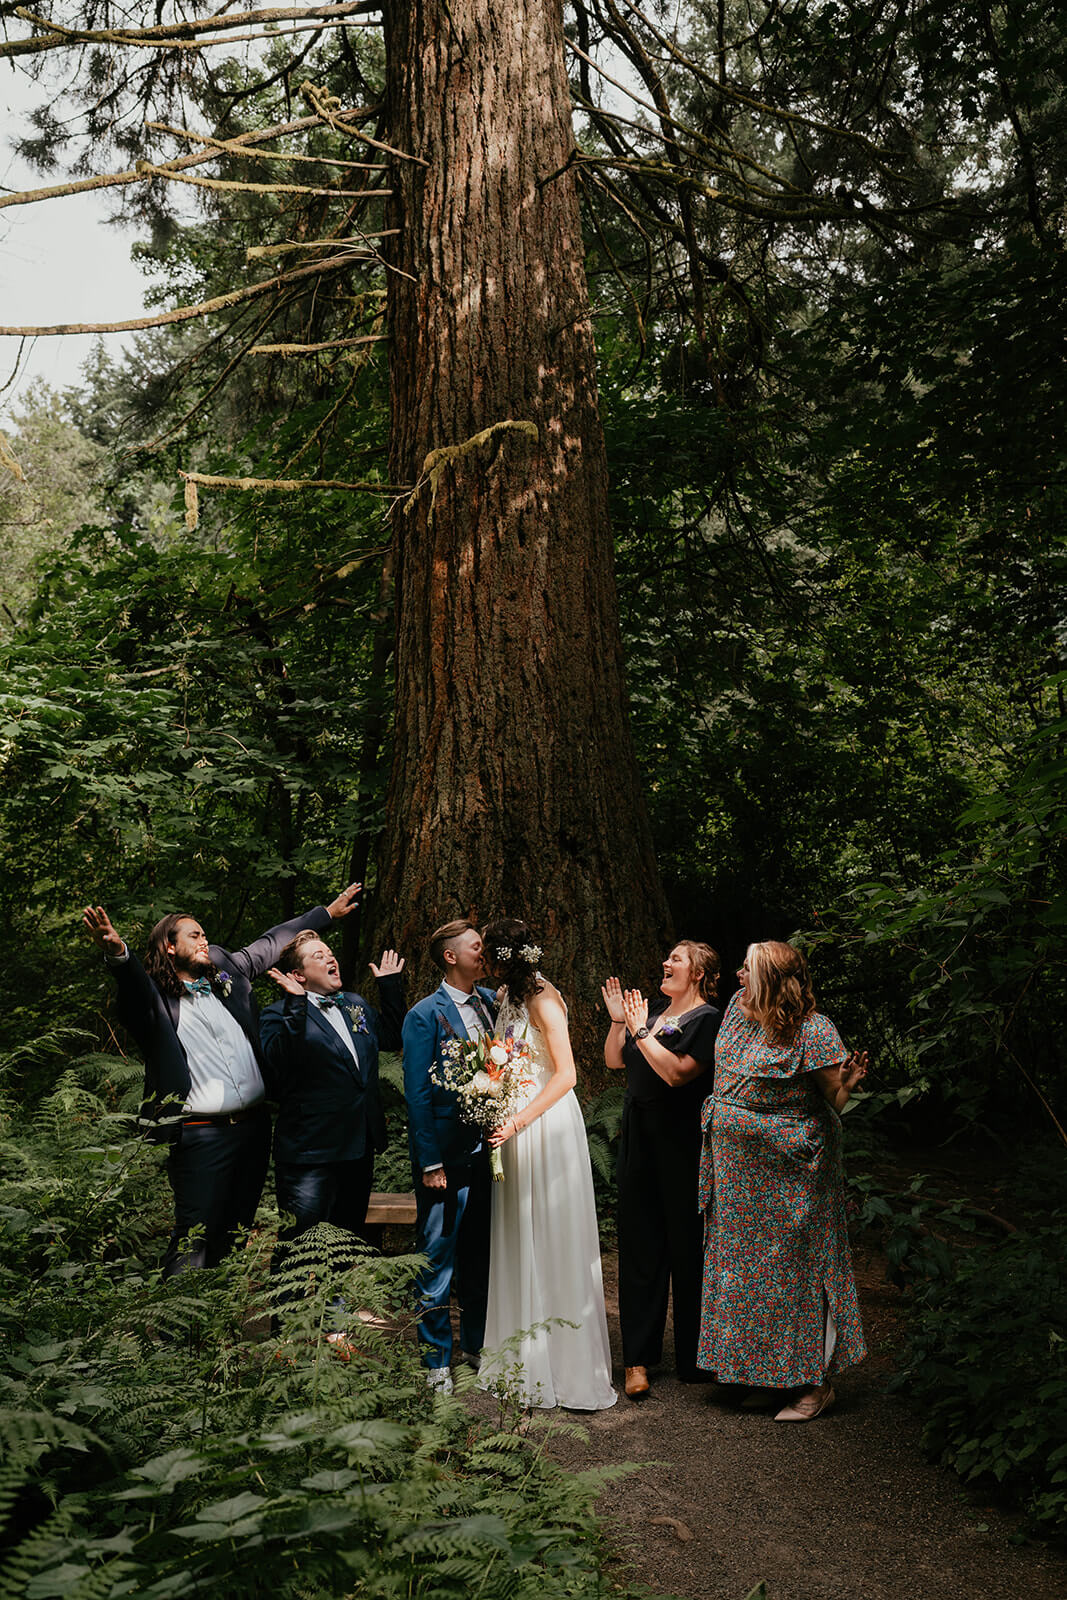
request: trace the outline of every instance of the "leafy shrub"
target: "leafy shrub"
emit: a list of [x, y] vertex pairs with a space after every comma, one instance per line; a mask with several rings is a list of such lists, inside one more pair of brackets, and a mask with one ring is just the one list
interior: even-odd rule
[[860, 1193], [859, 1221], [882, 1225], [890, 1268], [907, 1286], [909, 1301], [905, 1355], [893, 1385], [905, 1391], [923, 1416], [925, 1447], [967, 1481], [1023, 1510], [1030, 1530], [1055, 1537], [1067, 1534], [1067, 1266], [1062, 1243], [1065, 1212], [1052, 1211], [1030, 1227], [991, 1242], [975, 1229], [985, 1214], [962, 1201], [944, 1202], [925, 1195], [923, 1178], [914, 1179], [904, 1204], [880, 1191], [876, 1181], [860, 1177], [852, 1187]]
[[[268, 1592], [281, 1597], [359, 1596], [502, 1600], [639, 1593], [605, 1577], [606, 1554], [591, 1506], [612, 1471], [571, 1474], [547, 1459], [538, 1428], [478, 1421], [457, 1397], [436, 1397], [427, 1389], [411, 1337], [413, 1258], [352, 1257], [352, 1239], [329, 1228], [314, 1229], [287, 1258], [288, 1283], [269, 1276], [272, 1234], [259, 1229], [223, 1267], [161, 1282], [154, 1267], [166, 1194], [159, 1153], [130, 1138], [111, 1059], [94, 1056], [66, 1068], [37, 1110], [15, 1112], [13, 1095], [0, 1106], [0, 1600], [213, 1594], [226, 1600]], [[327, 1343], [338, 1292], [388, 1325], [359, 1322], [348, 1345]], [[270, 1332], [270, 1301], [276, 1289], [300, 1291]]]

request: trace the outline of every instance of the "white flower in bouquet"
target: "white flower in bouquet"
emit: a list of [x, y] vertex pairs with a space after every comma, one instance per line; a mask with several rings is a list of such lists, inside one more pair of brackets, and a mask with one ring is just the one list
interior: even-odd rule
[[[450, 1038], [440, 1049], [441, 1064], [431, 1075], [434, 1082], [457, 1095], [462, 1119], [487, 1134], [502, 1126], [528, 1099], [537, 1084], [531, 1069], [532, 1057], [529, 1043], [515, 1036], [513, 1027], [508, 1026], [503, 1037], [484, 1036], [477, 1039]], [[503, 1181], [503, 1171], [499, 1148], [490, 1150], [490, 1166], [494, 1181]]]

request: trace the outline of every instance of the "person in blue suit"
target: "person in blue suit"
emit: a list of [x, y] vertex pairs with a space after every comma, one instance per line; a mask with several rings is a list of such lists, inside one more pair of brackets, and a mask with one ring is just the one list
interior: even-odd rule
[[181, 912], [163, 917], [149, 936], [144, 966], [129, 949], [101, 905], [86, 907], [82, 922], [102, 954], [117, 983], [116, 1015], [137, 1042], [146, 1064], [141, 1124], [148, 1139], [170, 1145], [167, 1170], [174, 1198], [175, 1223], [163, 1262], [164, 1277], [191, 1268], [217, 1265], [232, 1249], [239, 1230], [252, 1227], [270, 1156], [270, 1117], [265, 1097], [258, 1010], [250, 984], [277, 961], [281, 952], [302, 927], [321, 933], [353, 910], [361, 885], [353, 883], [332, 901], [266, 931], [246, 947], [232, 952], [210, 942], [196, 918]]
[[434, 1069], [442, 1067], [441, 1047], [452, 1039], [478, 1038], [492, 1031], [496, 1005], [494, 991], [477, 983], [484, 971], [481, 934], [471, 922], [457, 919], [436, 930], [430, 941], [430, 957], [445, 976], [440, 986], [408, 1011], [402, 1029], [404, 1082], [409, 1121], [409, 1142], [417, 1209], [417, 1248], [429, 1261], [417, 1284], [422, 1306], [417, 1333], [430, 1387], [450, 1393], [453, 1346], [449, 1301], [454, 1287], [460, 1309], [460, 1357], [475, 1366], [484, 1340], [488, 1285], [490, 1194], [488, 1151], [478, 1130], [460, 1119], [456, 1095], [433, 1082]]
[[279, 1105], [274, 1137], [275, 1184], [279, 1210], [295, 1219], [278, 1237], [283, 1246], [322, 1220], [361, 1235], [372, 1185], [375, 1151], [385, 1149], [387, 1133], [378, 1080], [378, 1049], [399, 1050], [403, 1009], [403, 959], [390, 949], [370, 968], [378, 981], [381, 1015], [358, 993], [344, 991], [336, 956], [316, 931], [307, 929], [295, 935], [268, 974], [284, 992], [284, 997], [262, 1011], [260, 1028], [270, 1087]]

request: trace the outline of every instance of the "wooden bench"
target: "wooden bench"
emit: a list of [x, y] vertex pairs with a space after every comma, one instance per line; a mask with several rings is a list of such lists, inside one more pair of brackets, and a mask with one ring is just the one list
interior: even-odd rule
[[399, 1225], [414, 1225], [416, 1220], [416, 1203], [414, 1192], [405, 1193], [391, 1193], [371, 1192], [366, 1215], [366, 1224], [374, 1226]]
[[[369, 1199], [364, 1228], [368, 1241], [385, 1252], [387, 1228], [413, 1230], [416, 1222], [416, 1204], [414, 1191], [407, 1193], [392, 1193], [372, 1192]], [[410, 1250], [414, 1247], [414, 1239], [410, 1237], [406, 1245], [402, 1244], [398, 1248]], [[392, 1253], [398, 1247], [394, 1241], [392, 1248], [384, 1253]]]

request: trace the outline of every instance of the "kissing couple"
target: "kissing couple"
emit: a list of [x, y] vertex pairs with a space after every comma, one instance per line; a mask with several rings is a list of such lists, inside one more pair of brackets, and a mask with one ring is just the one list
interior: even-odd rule
[[[481, 930], [467, 919], [449, 922], [432, 934], [429, 956], [443, 976], [439, 987], [407, 1011], [403, 1026], [403, 1071], [417, 1217], [417, 1248], [428, 1260], [417, 1284], [422, 1305], [417, 1334], [429, 1384], [438, 1392], [452, 1392], [453, 1345], [450, 1306], [453, 1289], [460, 1308], [458, 1359], [478, 1369], [482, 1388], [505, 1387], [527, 1406], [595, 1411], [615, 1404], [593, 1184], [564, 999], [538, 968], [543, 952], [525, 922], [502, 917]], [[452, 1042], [500, 1039], [510, 1028], [528, 1047], [529, 1082], [511, 1116], [488, 1135], [463, 1118], [459, 1096], [444, 1085]], [[488, 1145], [499, 1149], [505, 1181], [491, 1183]]]

